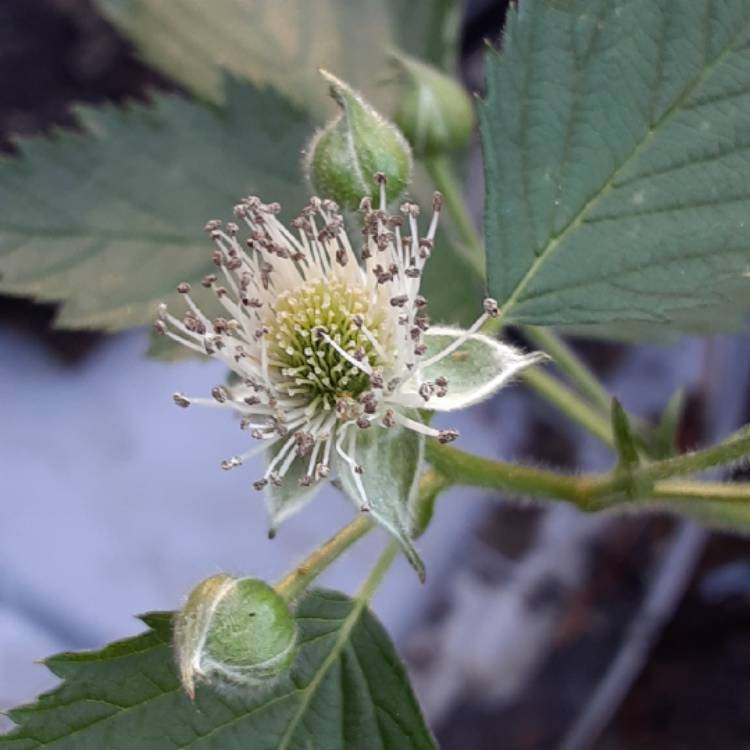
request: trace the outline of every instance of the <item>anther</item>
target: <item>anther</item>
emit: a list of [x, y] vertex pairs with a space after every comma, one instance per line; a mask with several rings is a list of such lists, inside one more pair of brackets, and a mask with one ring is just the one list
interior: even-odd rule
[[294, 436], [295, 443], [298, 456], [302, 457], [310, 453], [315, 444], [315, 439], [311, 433], [303, 431], [297, 431]]
[[271, 484], [276, 487], [281, 487], [281, 478], [277, 472], [273, 472], [269, 475], [268, 479]]
[[260, 491], [265, 488], [268, 484], [268, 480], [264, 478], [253, 482], [253, 486], [255, 490]]
[[446, 444], [455, 441], [459, 436], [459, 432], [456, 430], [450, 429], [439, 431], [438, 437], [438, 441], [442, 444]]
[[493, 318], [497, 318], [499, 314], [499, 309], [498, 304], [496, 300], [488, 297], [483, 302], [483, 306], [486, 313], [489, 317]]
[[156, 320], [153, 325], [153, 329], [157, 335], [162, 335], [166, 334], [167, 330], [167, 325], [161, 320]]
[[176, 405], [182, 408], [187, 408], [191, 404], [190, 400], [183, 394], [178, 392], [173, 394], [173, 400]]
[[219, 403], [224, 403], [228, 400], [229, 396], [227, 389], [223, 386], [219, 386], [212, 387], [211, 393], [213, 398]]
[[436, 395], [438, 398], [442, 398], [446, 396], [448, 392], [448, 380], [444, 376], [440, 376], [435, 379]]
[[191, 285], [186, 282], [182, 282], [177, 285], [177, 292], [181, 294], [188, 294], [191, 290]]
[[434, 393], [435, 389], [434, 385], [429, 381], [421, 384], [418, 390], [420, 396], [426, 403]]

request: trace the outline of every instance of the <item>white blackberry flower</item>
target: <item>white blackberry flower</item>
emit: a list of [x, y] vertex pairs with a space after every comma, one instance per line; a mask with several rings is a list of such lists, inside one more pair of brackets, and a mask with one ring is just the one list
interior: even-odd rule
[[[518, 371], [539, 360], [477, 333], [486, 320], [499, 314], [496, 302], [486, 299], [483, 313], [468, 331], [429, 325], [425, 299], [419, 292], [422, 273], [432, 249], [442, 203], [440, 193], [434, 195], [432, 216], [425, 235], [418, 234], [418, 206], [405, 202], [396, 216], [386, 212], [384, 178], [380, 177], [380, 208], [375, 209], [366, 197], [360, 206], [363, 240], [359, 259], [346, 233], [343, 218], [335, 202], [313, 198], [289, 229], [276, 218], [281, 206], [250, 197], [234, 207], [237, 224], [211, 221], [205, 226], [215, 246], [213, 257], [217, 272], [204, 278], [201, 285], [214, 292], [224, 314], [210, 320], [192, 298], [189, 283], [177, 286], [188, 306], [181, 320], [161, 306], [155, 329], [195, 351], [219, 359], [236, 375], [236, 386], [214, 386], [211, 399], [173, 395], [178, 406], [206, 405], [235, 411], [254, 445], [221, 464], [228, 470], [263, 452], [268, 456], [265, 472], [253, 485], [266, 490], [273, 528], [302, 505], [324, 477], [336, 472], [351, 498], [399, 537], [414, 563], [419, 564], [411, 544], [410, 496], [414, 494], [425, 437], [449, 443], [459, 435], [455, 430], [439, 430], [424, 423], [416, 409], [444, 411], [466, 407], [492, 394]], [[389, 493], [384, 487], [395, 475], [402, 484]], [[397, 459], [405, 466], [382, 466]], [[394, 451], [388, 448], [394, 438], [399, 441]]]

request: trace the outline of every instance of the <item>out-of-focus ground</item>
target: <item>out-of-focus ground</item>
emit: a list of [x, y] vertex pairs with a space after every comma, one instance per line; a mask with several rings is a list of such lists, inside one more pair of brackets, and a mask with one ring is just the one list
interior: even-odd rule
[[[420, 542], [429, 570], [428, 586], [421, 590], [406, 564], [398, 565], [379, 594], [375, 605], [406, 658], [421, 699], [444, 750], [547, 750], [746, 750], [750, 745], [750, 544], [740, 537], [710, 533], [666, 516], [584, 516], [566, 506], [501, 502], [459, 489], [441, 498], [432, 527]], [[253, 467], [222, 473], [217, 462], [236, 452], [238, 435], [222, 413], [174, 410], [171, 391], [204, 392], [224, 375], [211, 364], [192, 362], [167, 365], [142, 359], [147, 337], [143, 330], [106, 338], [94, 333], [49, 333], [52, 308], [0, 297], [0, 709], [29, 699], [55, 682], [35, 660], [58, 650], [93, 647], [139, 631], [133, 612], [174, 607], [194, 582], [221, 569], [274, 578], [352, 516], [351, 508], [333, 492], [326, 493], [269, 543], [261, 500], [249, 488]], [[12, 135], [38, 133], [73, 122], [66, 109], [74, 101], [124, 100], [170, 84], [136, 61], [131, 49], [92, 11], [87, 0], [3, 0], [0, 4], [0, 145], [12, 153]], [[747, 420], [750, 353], [747, 336], [681, 340], [669, 347], [584, 344], [582, 352], [626, 406], [647, 419], [654, 416], [679, 386], [688, 392], [690, 409], [680, 434], [683, 448], [723, 435]], [[518, 385], [456, 419], [466, 450], [564, 468], [607, 468], [608, 452]], [[504, 4], [480, 0], [467, 4], [463, 72], [473, 89], [481, 88], [481, 39], [497, 38]], [[331, 569], [324, 584], [354, 591], [383, 540], [375, 534]], [[475, 157], [467, 181], [473, 209], [481, 207], [481, 173]]]

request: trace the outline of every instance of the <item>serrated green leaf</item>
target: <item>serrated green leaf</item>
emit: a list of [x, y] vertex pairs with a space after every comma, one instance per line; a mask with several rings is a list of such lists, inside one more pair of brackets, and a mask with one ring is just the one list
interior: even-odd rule
[[223, 70], [260, 85], [269, 84], [301, 106], [319, 112], [330, 110], [318, 73], [319, 68], [325, 68], [345, 78], [354, 88], [365, 89], [373, 103], [382, 107], [392, 94], [387, 88], [375, 86], [386, 70], [386, 49], [395, 45], [416, 53], [429, 49], [436, 55], [441, 54], [444, 37], [437, 40], [429, 37], [433, 25], [441, 29], [450, 3], [421, 0], [409, 3], [407, 8], [398, 2], [377, 0], [276, 0], [272, 2], [257, 0], [180, 0], [178, 9], [168, 0], [95, 0], [99, 10], [134, 43], [145, 60], [198, 96], [216, 103], [224, 102], [222, 82]]
[[219, 694], [210, 688], [200, 687], [193, 705], [179, 686], [171, 648], [171, 615], [156, 614], [143, 618], [152, 630], [134, 638], [113, 644], [96, 653], [64, 654], [48, 659], [47, 666], [65, 682], [55, 690], [39, 697], [38, 703], [13, 710], [10, 716], [20, 727], [0, 738], [2, 750], [103, 750], [110, 747], [125, 750], [233, 750], [240, 747], [255, 750], [287, 750], [325, 747], [334, 750], [432, 750], [436, 747], [423, 718], [403, 668], [387, 634], [361, 600], [352, 600], [336, 592], [318, 590], [307, 594], [298, 605], [297, 616], [301, 632], [301, 651], [290, 673], [258, 692]]
[[[373, 518], [394, 536], [421, 580], [425, 577], [424, 565], [412, 542], [416, 520], [411, 516], [418, 488], [424, 450], [424, 435], [397, 425], [385, 429], [375, 423], [367, 429], [349, 427], [351, 439], [347, 447], [349, 454], [363, 470], [360, 475], [347, 461], [337, 460], [336, 466], [343, 490], [358, 509], [367, 507]], [[420, 420], [417, 412], [408, 415], [415, 420]]]
[[509, 13], [501, 58], [491, 52], [488, 62], [488, 96], [481, 109], [487, 192], [485, 222], [490, 290], [503, 305], [507, 320], [542, 325], [668, 319], [672, 310], [716, 304], [720, 285], [727, 279], [743, 281], [745, 311], [748, 307], [750, 239], [750, 4], [742, 0], [527, 0]]
[[210, 244], [201, 228], [209, 218], [231, 219], [232, 208], [243, 195], [259, 192], [268, 200], [281, 200], [292, 212], [302, 207], [306, 196], [299, 177], [299, 151], [312, 126], [309, 118], [270, 90], [260, 91], [249, 85], [227, 81], [227, 103], [221, 113], [174, 96], [155, 96], [153, 106], [82, 108], [78, 111], [85, 133], [62, 133], [54, 140], [36, 138], [19, 141], [21, 156], [0, 162], [0, 292], [64, 301], [57, 323], [61, 326], [118, 329], [153, 321], [157, 302], [168, 302], [177, 282], [197, 280], [211, 269]]

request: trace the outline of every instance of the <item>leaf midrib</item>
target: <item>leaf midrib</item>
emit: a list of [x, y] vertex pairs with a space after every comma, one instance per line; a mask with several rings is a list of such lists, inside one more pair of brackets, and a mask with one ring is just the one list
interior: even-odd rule
[[742, 24], [723, 49], [684, 89], [656, 123], [652, 124], [644, 137], [631, 151], [603, 184], [561, 230], [558, 234], [552, 236], [545, 247], [537, 256], [503, 304], [500, 314], [500, 319], [508, 323], [508, 313], [517, 303], [521, 295], [541, 266], [556, 250], [567, 236], [575, 231], [583, 222], [587, 214], [594, 204], [608, 193], [616, 183], [618, 175], [650, 144], [658, 132], [682, 107], [693, 91], [709, 79], [728, 54], [733, 53], [736, 42], [750, 29], [750, 20]]
[[352, 610], [344, 620], [332, 649], [317, 670], [313, 678], [302, 690], [302, 699], [296, 712], [290, 721], [287, 730], [283, 736], [276, 750], [287, 750], [289, 743], [293, 737], [300, 722], [322, 682], [348, 642], [351, 632], [358, 622], [362, 613], [369, 603], [369, 596], [361, 595], [356, 599]]

